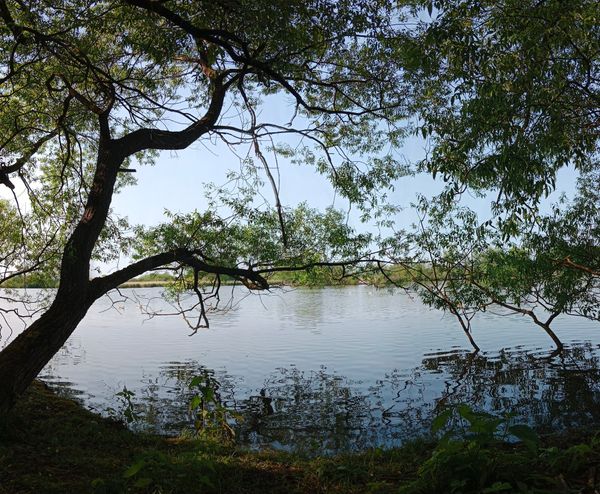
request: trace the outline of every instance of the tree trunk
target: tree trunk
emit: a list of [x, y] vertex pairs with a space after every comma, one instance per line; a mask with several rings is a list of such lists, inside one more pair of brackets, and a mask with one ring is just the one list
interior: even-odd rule
[[64, 296], [57, 298], [48, 310], [5, 348], [0, 354], [0, 375], [2, 379], [0, 383], [0, 420], [11, 409], [15, 401], [25, 390], [54, 355], [64, 344], [85, 315], [92, 302], [77, 300], [70, 301]]
[[62, 256], [59, 287], [55, 300], [49, 309], [0, 353], [0, 418], [8, 412], [19, 395], [23, 393], [37, 375], [67, 340], [96, 299], [119, 284], [120, 276], [129, 271], [123, 270], [114, 277], [105, 277], [105, 283], [95, 283], [89, 279], [90, 260], [100, 234], [106, 223], [119, 168], [127, 157], [147, 149], [184, 149], [210, 130], [220, 115], [228, 85], [223, 84], [227, 71], [212, 80], [213, 92], [210, 104], [205, 116], [180, 131], [162, 131], [155, 129], [139, 129], [116, 140], [111, 139], [109, 119], [112, 103], [98, 115], [99, 129], [97, 160], [93, 179], [82, 216], [67, 241]]
[[16, 399], [29, 385], [48, 362], [61, 348], [83, 318], [92, 304], [102, 294], [90, 288], [89, 269], [92, 252], [101, 231], [105, 224], [113, 193], [118, 169], [125, 157], [115, 151], [108, 125], [108, 118], [107, 114], [100, 117], [100, 132], [98, 153], [94, 177], [82, 216], [66, 243], [62, 257], [59, 288], [54, 301], [48, 310], [3, 350], [0, 353], [0, 416], [6, 414], [14, 404]]
[[556, 352], [559, 353], [563, 351], [564, 347], [563, 343], [550, 327], [548, 324], [542, 323], [538, 323], [538, 325], [544, 329], [544, 330], [553, 341], [556, 347]]

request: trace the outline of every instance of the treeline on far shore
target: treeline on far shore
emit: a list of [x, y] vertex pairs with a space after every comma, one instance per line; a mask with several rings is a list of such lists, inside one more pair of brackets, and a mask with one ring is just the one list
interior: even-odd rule
[[[416, 280], [420, 281], [431, 280], [433, 275], [429, 267], [423, 266], [409, 270], [402, 266], [387, 267], [384, 275], [379, 269], [368, 268], [350, 271], [337, 267], [330, 268], [318, 267], [303, 271], [280, 272], [271, 274], [268, 279], [271, 286], [317, 287], [334, 286], [349, 286], [367, 284], [380, 287], [393, 286], [408, 286]], [[191, 287], [193, 282], [193, 275], [177, 277], [167, 272], [157, 272], [146, 274], [131, 280], [120, 286], [124, 288], [139, 288], [160, 287], [178, 285]], [[58, 288], [58, 280], [44, 273], [30, 273], [9, 279], [1, 284], [0, 288], [11, 289], [25, 288], [32, 289]], [[215, 280], [213, 275], [206, 275], [199, 278], [199, 284], [204, 286], [213, 284]], [[228, 285], [234, 284], [235, 280], [227, 276], [221, 276], [221, 284]]]

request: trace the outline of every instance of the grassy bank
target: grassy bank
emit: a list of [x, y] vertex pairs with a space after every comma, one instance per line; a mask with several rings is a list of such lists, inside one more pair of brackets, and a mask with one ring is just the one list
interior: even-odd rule
[[523, 445], [492, 444], [488, 446], [467, 441], [454, 442], [442, 447], [418, 442], [390, 451], [375, 450], [355, 455], [311, 459], [296, 455], [271, 452], [252, 453], [207, 441], [203, 442], [132, 433], [120, 424], [94, 415], [70, 400], [60, 398], [36, 382], [0, 427], [0, 494], [38, 493], [267, 493], [383, 493], [412, 492], [599, 492], [600, 445], [591, 432], [545, 438], [534, 450]]

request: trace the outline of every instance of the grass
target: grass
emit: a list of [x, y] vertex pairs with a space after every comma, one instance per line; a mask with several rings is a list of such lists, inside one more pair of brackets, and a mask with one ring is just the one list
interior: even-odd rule
[[133, 433], [119, 423], [92, 414], [73, 401], [59, 397], [40, 383], [35, 382], [2, 425], [0, 432], [0, 494], [49, 493], [200, 493], [330, 493], [394, 492], [392, 487], [416, 471], [415, 452], [408, 450], [389, 452], [374, 451], [364, 455], [323, 459], [309, 459], [296, 455], [274, 452], [253, 453], [213, 442]]
[[[378, 287], [388, 287], [393, 286], [390, 279], [398, 286], [410, 286], [414, 280], [423, 281], [431, 280], [433, 276], [430, 268], [422, 267], [418, 270], [410, 273], [402, 266], [393, 266], [387, 270], [387, 278], [377, 269], [372, 268], [357, 272], [355, 276], [345, 276], [346, 272], [339, 268], [315, 268], [307, 271], [287, 272], [276, 272], [269, 275], [268, 280], [271, 286], [314, 287], [337, 286], [348, 286], [362, 284], [368, 284]], [[58, 280], [39, 273], [34, 273], [13, 278], [1, 284], [3, 288], [58, 288]], [[122, 284], [120, 288], [140, 288], [163, 287], [168, 286], [179, 280], [169, 273], [158, 272], [156, 273], [148, 273], [130, 280]], [[214, 281], [214, 277], [210, 275], [204, 275], [200, 280], [200, 285], [211, 286]], [[222, 285], [232, 285], [235, 281], [227, 276], [222, 276], [221, 281]], [[193, 278], [188, 276], [185, 283], [191, 286]]]
[[[215, 442], [132, 433], [121, 424], [90, 413], [74, 402], [57, 396], [40, 383], [35, 383], [0, 425], [0, 494], [105, 493], [357, 493], [444, 492], [598, 492], [596, 468], [600, 467], [600, 446], [594, 435], [587, 432], [545, 438], [540, 449], [533, 452], [521, 445], [496, 444], [488, 447], [474, 445], [471, 441], [458, 442], [449, 449], [418, 441], [394, 450], [371, 450], [364, 453], [326, 458], [309, 458], [301, 455], [276, 452], [250, 452]], [[465, 460], [482, 464], [466, 465]], [[480, 476], [472, 479], [473, 472]]]

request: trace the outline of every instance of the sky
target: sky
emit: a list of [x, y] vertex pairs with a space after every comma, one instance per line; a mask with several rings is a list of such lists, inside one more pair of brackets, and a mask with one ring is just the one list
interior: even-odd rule
[[[131, 224], [155, 225], [165, 220], [164, 210], [180, 213], [206, 209], [205, 184], [210, 183], [223, 186], [227, 181], [227, 171], [240, 169], [240, 158], [251, 152], [250, 145], [239, 149], [237, 157], [223, 142], [213, 140], [199, 140], [187, 150], [172, 152], [162, 152], [153, 166], [131, 164], [136, 170], [137, 185], [124, 188], [113, 200], [113, 210], [118, 216], [127, 216]], [[348, 202], [335, 193], [327, 179], [319, 175], [313, 167], [293, 164], [284, 159], [279, 159], [280, 200], [284, 206], [293, 206], [306, 201], [311, 207], [322, 210], [331, 205], [348, 212], [348, 223], [359, 231], [376, 231], [375, 226], [360, 224], [358, 211], [349, 207]], [[390, 202], [404, 208], [395, 218], [396, 230], [407, 229], [418, 219], [410, 204], [416, 201], [418, 193], [431, 197], [443, 190], [443, 181], [434, 179], [427, 173], [402, 178], [393, 183], [394, 190], [389, 194]], [[261, 120], [285, 124], [293, 110], [289, 102], [279, 96], [263, 102]], [[543, 202], [542, 209], [546, 209], [564, 192], [571, 197], [574, 193], [577, 175], [572, 168], [560, 170], [557, 182], [557, 190]], [[408, 163], [415, 163], [425, 155], [426, 142], [422, 138], [410, 137], [396, 154]], [[467, 193], [462, 198], [462, 203], [477, 212], [482, 222], [490, 217], [489, 199], [478, 199]], [[274, 205], [274, 196], [270, 186], [265, 186], [261, 192], [270, 203]], [[22, 186], [15, 180], [22, 207], [27, 200]], [[0, 197], [12, 198], [10, 191], [5, 187], [0, 187]], [[100, 271], [107, 272], [113, 268], [105, 265]], [[274, 162], [273, 157], [266, 153], [271, 166]]]
[[[129, 217], [130, 224], [155, 225], [165, 220], [165, 209], [177, 213], [206, 209], [205, 184], [210, 183], [221, 185], [227, 182], [227, 170], [239, 170], [239, 159], [221, 142], [207, 142], [203, 140], [182, 151], [161, 153], [153, 166], [131, 165], [136, 168], [137, 185], [124, 188], [113, 200], [113, 210], [117, 215]], [[293, 206], [305, 201], [312, 207], [322, 210], [331, 205], [348, 212], [348, 223], [359, 230], [375, 231], [373, 225], [360, 225], [359, 213], [334, 191], [328, 181], [309, 166], [301, 166], [279, 159], [280, 199], [285, 206]], [[444, 185], [441, 180], [434, 180], [428, 173], [401, 178], [393, 184], [394, 190], [389, 194], [390, 202], [405, 208], [394, 218], [397, 230], [410, 228], [411, 224], [418, 219], [410, 204], [416, 201], [418, 193], [431, 197], [442, 191]], [[260, 110], [259, 120], [274, 122], [285, 125], [294, 111], [293, 101], [280, 95], [263, 98]], [[548, 206], [557, 200], [563, 192], [570, 196], [574, 195], [577, 174], [571, 167], [560, 171], [557, 178], [557, 190], [542, 203], [542, 210], [548, 210]], [[397, 152], [410, 163], [415, 163], [424, 156], [426, 143], [422, 138], [412, 137], [405, 140], [405, 146]], [[483, 221], [490, 217], [489, 199], [478, 199], [467, 193], [462, 198], [463, 203], [477, 212]], [[22, 186], [15, 180], [22, 205], [26, 202], [26, 196]], [[266, 186], [261, 192], [274, 205], [273, 192]], [[0, 198], [12, 198], [10, 191], [5, 187], [0, 187]], [[183, 123], [175, 123], [175, 128], [180, 127]], [[242, 155], [250, 151], [241, 149]]]
[[[227, 170], [240, 170], [240, 157], [254, 154], [249, 144], [236, 150], [238, 157], [221, 141], [202, 139], [186, 150], [162, 152], [154, 166], [136, 166], [137, 186], [127, 188], [114, 198], [113, 207], [117, 215], [127, 216], [132, 224], [154, 225], [164, 220], [164, 209], [180, 213], [206, 209], [206, 202], [204, 184], [211, 183], [222, 185], [227, 182]], [[348, 202], [335, 193], [329, 182], [310, 166], [299, 166], [279, 157], [277, 161], [279, 173], [281, 202], [285, 206], [294, 206], [305, 201], [313, 208], [324, 209], [331, 205], [348, 212], [348, 223], [358, 229], [373, 231], [372, 226], [360, 224], [358, 211], [349, 207]], [[397, 229], [409, 228], [418, 217], [409, 205], [416, 201], [418, 193], [431, 197], [442, 191], [444, 184], [440, 179], [434, 180], [429, 174], [424, 173], [405, 177], [393, 183], [394, 191], [390, 193], [391, 202], [404, 208], [395, 218]], [[266, 96], [257, 109], [258, 122], [270, 122], [285, 126], [294, 112], [294, 100], [281, 94]], [[571, 168], [561, 170], [557, 178], [557, 189], [542, 203], [542, 210], [548, 210], [548, 206], [557, 200], [563, 192], [570, 196], [574, 195], [577, 173]], [[426, 141], [420, 137], [412, 136], [405, 139], [403, 148], [394, 153], [403, 161], [414, 164], [425, 156]], [[478, 199], [467, 193], [461, 199], [464, 204], [477, 212], [483, 222], [490, 217], [489, 199]], [[240, 124], [235, 110], [224, 116], [223, 121], [233, 125]], [[274, 205], [274, 194], [268, 184], [261, 192], [270, 203]], [[265, 152], [269, 165], [273, 167], [275, 160]], [[170, 130], [181, 128], [183, 123], [170, 125]], [[298, 116], [293, 124], [304, 125]], [[294, 145], [293, 141], [287, 140], [290, 145]], [[267, 180], [263, 171], [262, 178]]]
[[[164, 221], [164, 209], [174, 212], [187, 212], [195, 209], [202, 210], [206, 208], [207, 201], [204, 195], [204, 184], [210, 182], [220, 185], [227, 183], [227, 170], [239, 170], [239, 159], [224, 145], [201, 146], [197, 144], [183, 151], [162, 153], [154, 166], [136, 166], [137, 185], [126, 189], [114, 198], [113, 207], [116, 214], [128, 216], [131, 222], [150, 225]], [[331, 205], [345, 211], [349, 210], [348, 202], [335, 193], [326, 178], [321, 176], [309, 165], [301, 166], [279, 159], [280, 199], [284, 205], [293, 206], [305, 201], [312, 207], [323, 209]], [[390, 195], [391, 201], [406, 208], [395, 218], [399, 229], [409, 227], [417, 218], [409, 206], [421, 194], [430, 197], [443, 190], [443, 182], [432, 178], [429, 174], [423, 173], [417, 175], [404, 177], [394, 183], [394, 190]], [[573, 168], [565, 168], [559, 172], [556, 191], [544, 201], [543, 208], [556, 201], [563, 192], [573, 196], [577, 175]], [[400, 153], [410, 162], [414, 162], [423, 156], [425, 143], [421, 139], [409, 138]], [[464, 203], [479, 213], [482, 218], [489, 216], [489, 200], [478, 199], [467, 193], [463, 198]], [[350, 210], [349, 221], [354, 227], [360, 227], [357, 211]], [[266, 199], [274, 203], [273, 193], [268, 185], [262, 192]]]
[[[164, 210], [183, 213], [207, 208], [204, 185], [211, 182], [220, 185], [227, 183], [227, 171], [240, 169], [239, 159], [223, 143], [197, 143], [185, 150], [174, 152], [161, 152], [154, 166], [133, 165], [136, 169], [137, 185], [126, 188], [113, 199], [113, 209], [119, 216], [127, 216], [132, 224], [154, 225], [164, 221]], [[294, 206], [305, 200], [312, 208], [323, 209], [331, 205], [348, 212], [348, 222], [357, 228], [370, 228], [360, 224], [358, 211], [349, 208], [348, 202], [335, 193], [326, 178], [321, 176], [310, 166], [301, 166], [279, 159], [280, 197], [283, 205]], [[430, 197], [443, 190], [442, 180], [434, 180], [430, 175], [423, 173], [415, 176], [404, 177], [394, 183], [394, 191], [390, 193], [391, 202], [405, 208], [395, 218], [399, 229], [408, 227], [417, 219], [410, 207], [420, 193]], [[563, 193], [572, 196], [575, 189], [577, 174], [572, 168], [564, 168], [559, 173], [556, 191], [543, 202], [544, 210]], [[398, 152], [409, 162], [415, 162], [423, 156], [425, 143], [422, 139], [408, 138], [403, 149]], [[474, 198], [467, 193], [463, 198], [464, 203], [479, 213], [482, 218], [489, 216], [489, 201]], [[15, 180], [18, 195], [22, 203], [26, 196], [19, 181]], [[273, 204], [273, 192], [266, 186], [261, 193]], [[0, 187], [0, 197], [12, 199], [12, 195], [6, 187]]]

